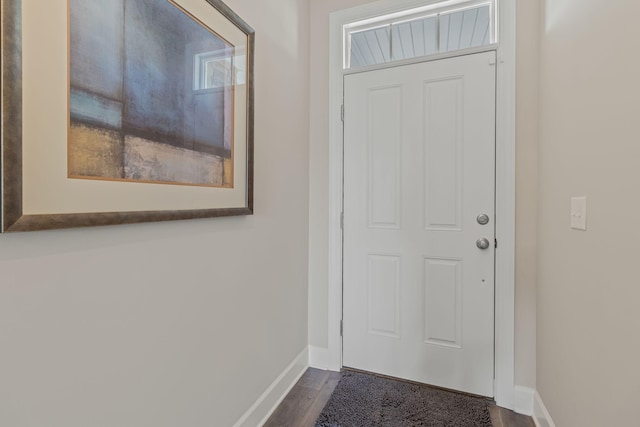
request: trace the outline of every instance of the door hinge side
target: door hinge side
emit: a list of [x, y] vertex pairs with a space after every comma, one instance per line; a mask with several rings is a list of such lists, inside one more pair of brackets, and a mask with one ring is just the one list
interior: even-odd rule
[[341, 121], [344, 122], [344, 118], [345, 114], [344, 104], [342, 104], [341, 107]]
[[340, 337], [343, 337], [343, 320], [341, 320], [340, 323]]
[[497, 239], [494, 239], [494, 246], [496, 250], [498, 247], [498, 243]]
[[343, 231], [344, 229], [344, 212], [341, 212], [340, 217], [340, 227]]

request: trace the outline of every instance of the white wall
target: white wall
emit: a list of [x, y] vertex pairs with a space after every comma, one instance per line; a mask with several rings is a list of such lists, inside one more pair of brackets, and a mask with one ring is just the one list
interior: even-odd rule
[[13, 427], [134, 426], [232, 426], [307, 344], [308, 142], [308, 77], [308, 0], [226, 0], [257, 32], [255, 175], [255, 216], [249, 217], [0, 235], [0, 425]]
[[[640, 146], [637, 129], [640, 93], [640, 60], [637, 53], [640, 33], [636, 18], [640, 13], [640, 2], [625, 0], [546, 0], [541, 34], [541, 115], [539, 213], [539, 256], [537, 330], [537, 388], [557, 426], [638, 426], [637, 406], [640, 401], [640, 341], [638, 337], [640, 329], [640, 281], [637, 268], [640, 257], [640, 233], [635, 225], [640, 209], [638, 186], [640, 182]], [[587, 233], [568, 228], [571, 196], [588, 196]]]
[[[538, 39], [538, 2], [518, 2], [518, 101], [517, 180], [516, 305], [516, 384], [528, 387], [535, 387], [535, 284], [536, 250], [535, 223], [537, 188], [536, 178], [537, 128], [537, 51], [534, 47]], [[328, 62], [329, 37], [328, 30], [330, 13], [371, 2], [366, 0], [313, 0], [311, 4], [311, 58], [311, 74], [310, 201], [309, 314], [309, 339], [312, 346], [327, 347], [328, 261], [328, 143], [329, 139], [328, 108], [329, 77]]]
[[517, 66], [516, 137], [516, 242], [515, 273], [516, 277], [515, 324], [515, 355], [516, 361], [515, 384], [535, 388], [536, 381], [536, 293], [537, 271], [537, 211], [538, 175], [539, 99], [539, 29], [540, 5], [538, 1], [518, 1], [517, 6]]

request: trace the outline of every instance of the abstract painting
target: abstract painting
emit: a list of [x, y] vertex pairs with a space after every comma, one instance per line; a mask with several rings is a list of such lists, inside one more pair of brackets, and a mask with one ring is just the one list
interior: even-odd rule
[[83, 179], [118, 180], [219, 187], [233, 187], [233, 124], [234, 86], [237, 76], [242, 77], [244, 66], [232, 45], [170, 0], [70, 0], [70, 123], [68, 147], [68, 177]]

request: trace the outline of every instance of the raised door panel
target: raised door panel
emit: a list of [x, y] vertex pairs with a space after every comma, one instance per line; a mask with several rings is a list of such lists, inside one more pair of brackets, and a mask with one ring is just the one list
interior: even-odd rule
[[389, 87], [375, 88], [368, 90], [367, 127], [368, 181], [368, 192], [369, 228], [400, 228], [401, 210], [401, 153], [402, 131], [402, 86], [391, 86]]
[[463, 181], [462, 177], [463, 159], [463, 109], [464, 92], [463, 77], [449, 79], [430, 81], [425, 82], [423, 91], [424, 97], [424, 157], [425, 219], [425, 229], [430, 230], [462, 230], [463, 202]]

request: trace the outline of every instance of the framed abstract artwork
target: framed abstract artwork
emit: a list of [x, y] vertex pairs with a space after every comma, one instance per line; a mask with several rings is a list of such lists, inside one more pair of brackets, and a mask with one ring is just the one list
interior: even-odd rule
[[253, 97], [254, 31], [220, 0], [52, 0], [45, 2], [2, 0], [2, 231], [21, 231], [253, 214]]

